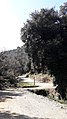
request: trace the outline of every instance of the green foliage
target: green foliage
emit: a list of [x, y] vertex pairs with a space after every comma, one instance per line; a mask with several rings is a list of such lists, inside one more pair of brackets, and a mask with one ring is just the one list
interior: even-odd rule
[[[31, 19], [27, 20], [27, 21], [24, 25], [24, 26], [21, 30], [21, 38], [23, 42], [24, 42], [26, 46], [26, 50], [27, 50], [29, 56], [30, 62], [33, 62], [33, 69], [36, 71], [41, 72], [41, 70], [44, 74], [45, 68], [46, 67], [48, 69], [51, 75], [53, 74], [55, 77], [54, 83], [59, 85], [58, 86], [57, 89], [59, 93], [60, 91], [61, 96], [66, 99], [67, 97], [67, 3], [64, 4], [64, 5], [60, 7], [60, 9], [59, 13], [52, 8], [50, 9], [41, 9], [40, 12], [36, 11], [35, 12], [31, 14]], [[61, 12], [61, 16], [60, 14]]]
[[15, 77], [16, 76], [11, 75], [9, 76], [0, 76], [0, 89], [3, 89], [11, 87], [17, 87], [17, 81]]
[[[31, 20], [27, 20], [27, 22], [21, 30], [21, 36], [23, 43], [24, 41], [27, 47], [27, 49], [29, 56], [31, 56], [33, 64], [34, 64], [34, 68], [40, 72], [42, 69], [44, 72], [44, 67], [45, 61], [44, 52], [46, 52], [46, 47], [47, 49], [46, 45], [48, 45], [48, 41], [50, 43], [51, 41], [49, 40], [52, 40], [52, 36], [54, 39], [57, 34], [57, 26], [54, 24], [57, 20], [58, 19], [57, 12], [56, 12], [52, 9], [49, 10], [45, 9], [41, 9], [41, 10], [39, 13], [38, 11], [34, 13], [31, 14]], [[45, 47], [45, 51], [44, 49]]]
[[67, 14], [67, 2], [65, 2], [63, 6], [62, 4], [60, 7], [60, 15], [64, 15], [63, 16]]
[[25, 53], [25, 46], [21, 47], [22, 48], [18, 47], [17, 49], [9, 51], [5, 51], [0, 53], [0, 89], [7, 87], [16, 86], [17, 84], [17, 80], [15, 78], [16, 76], [21, 75], [24, 73], [27, 73], [25, 72], [29, 71], [28, 64], [29, 62], [27, 53]]
[[28, 56], [25, 52], [25, 47], [24, 46], [20, 48], [19, 46], [17, 49], [9, 51], [1, 52], [0, 55], [0, 75], [6, 75], [4, 76], [8, 75], [12, 75], [10, 74], [17, 76], [22, 74], [26, 72], [27, 72], [28, 68], [27, 65], [29, 61], [28, 58]]

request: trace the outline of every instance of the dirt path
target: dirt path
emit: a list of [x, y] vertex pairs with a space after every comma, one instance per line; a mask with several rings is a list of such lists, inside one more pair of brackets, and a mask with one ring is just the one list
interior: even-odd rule
[[60, 104], [54, 101], [50, 100], [46, 97], [40, 96], [30, 92], [25, 89], [12, 89], [14, 90], [0, 91], [0, 101], [1, 99], [0, 106], [0, 119], [67, 119], [67, 106], [65, 105]]
[[[35, 81], [35, 85], [39, 87], [34, 88], [37, 89], [53, 89], [57, 87], [53, 85], [53, 82], [47, 83], [43, 83], [36, 80]], [[24, 82], [32, 83], [34, 86], [34, 79], [28, 78], [22, 78], [21, 81]]]

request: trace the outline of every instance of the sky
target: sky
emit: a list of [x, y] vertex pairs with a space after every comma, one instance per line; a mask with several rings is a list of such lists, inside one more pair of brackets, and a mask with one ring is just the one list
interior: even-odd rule
[[15, 48], [20, 47], [24, 44], [23, 43], [20, 38], [20, 30], [23, 26], [23, 22], [24, 24], [28, 18], [29, 19], [30, 18], [30, 14], [36, 10], [40, 10], [42, 8], [50, 8], [55, 7], [55, 9], [59, 9], [59, 6], [62, 5], [63, 5], [63, 3], [67, 2], [67, 0], [0, 0], [0, 51], [8, 50], [17, 49]]

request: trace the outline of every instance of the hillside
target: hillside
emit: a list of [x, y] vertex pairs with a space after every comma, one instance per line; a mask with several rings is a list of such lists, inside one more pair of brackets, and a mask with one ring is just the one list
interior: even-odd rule
[[1, 86], [2, 84], [7, 85], [5, 83], [5, 79], [6, 81], [10, 79], [11, 79], [11, 81], [13, 84], [12, 79], [15, 79], [16, 76], [21, 75], [25, 73], [29, 70], [28, 68], [28, 64], [29, 62], [27, 53], [25, 51], [25, 46], [20, 47], [22, 48], [18, 47], [16, 47], [18, 48], [13, 50], [1, 52], [0, 55], [0, 85], [1, 83], [0, 87], [3, 87]]
[[5, 73], [9, 74], [12, 73], [14, 75], [18, 75], [22, 74], [28, 70], [27, 67], [27, 63], [29, 62], [27, 53], [25, 52], [25, 48], [23, 45], [20, 49], [20, 47], [16, 47], [18, 48], [13, 50], [1, 52], [0, 55], [0, 75], [4, 75]]

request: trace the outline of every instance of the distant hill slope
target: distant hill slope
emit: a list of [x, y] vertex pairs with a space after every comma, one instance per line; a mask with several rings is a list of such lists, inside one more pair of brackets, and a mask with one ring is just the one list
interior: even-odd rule
[[7, 75], [11, 75], [9, 74], [14, 75], [16, 75], [14, 76], [20, 75], [28, 71], [28, 67], [27, 66], [29, 62], [28, 56], [26, 52], [25, 51], [25, 46], [21, 46], [23, 47], [16, 47], [18, 48], [13, 50], [1, 52], [0, 55], [0, 76]]

